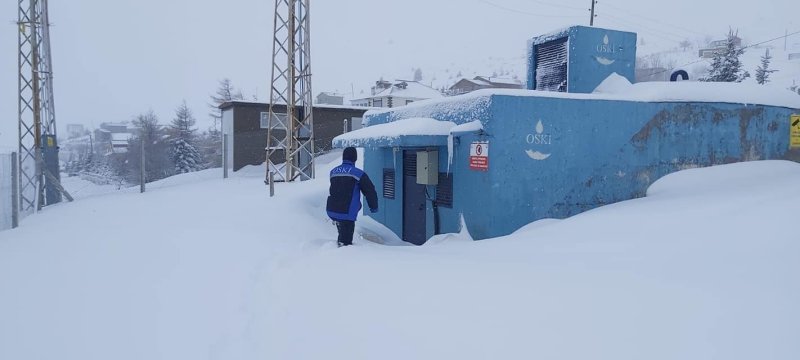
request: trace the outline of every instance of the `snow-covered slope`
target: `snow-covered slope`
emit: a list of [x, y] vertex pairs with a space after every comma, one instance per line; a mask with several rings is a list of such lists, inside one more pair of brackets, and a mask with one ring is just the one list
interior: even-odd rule
[[[800, 207], [800, 164], [781, 161], [764, 161], [688, 170], [664, 177], [651, 187], [647, 197], [599, 208], [568, 219], [538, 221], [506, 237], [476, 242], [464, 241], [467, 233], [439, 236], [427, 246], [385, 246], [359, 239], [353, 247], [338, 249], [334, 246], [335, 230], [325, 218], [323, 207], [328, 182], [323, 178], [303, 183], [279, 184], [274, 199], [266, 196], [261, 168], [250, 168], [225, 181], [192, 173], [149, 188], [145, 194], [128, 191], [86, 197], [74, 203], [57, 205], [25, 220], [20, 228], [0, 234], [0, 359], [445, 359], [795, 359], [800, 357], [800, 262], [800, 239], [795, 226]], [[381, 233], [379, 225], [362, 219], [360, 232]], [[337, 161], [334, 153], [316, 172], [324, 175]]]
[[[772, 46], [747, 47], [741, 58], [743, 70], [748, 71], [751, 76], [742, 82], [756, 84], [756, 70], [761, 64], [761, 58], [767, 49], [772, 57], [768, 69], [779, 71], [770, 74], [768, 85], [784, 89], [794, 85], [800, 85], [800, 59], [788, 60], [789, 53], [798, 53], [800, 49], [789, 48], [785, 52], [782, 47]], [[687, 71], [691, 80], [696, 80], [707, 75], [712, 59], [705, 59], [698, 57], [697, 49], [688, 49], [684, 50], [673, 50], [649, 52], [643, 51], [637, 60], [643, 63], [636, 66], [645, 66], [654, 62], [658, 63], [670, 70], [677, 69], [683, 69]]]
[[[440, 68], [431, 68], [424, 72], [421, 82], [431, 86], [436, 89], [448, 88], [454, 84], [462, 78], [473, 78], [477, 76], [489, 76], [495, 74], [508, 77], [515, 77], [525, 84], [527, 67], [527, 58], [521, 55], [507, 58], [497, 57], [490, 57], [482, 59], [472, 59], [471, 63], [463, 59], [458, 63], [452, 62]], [[794, 44], [784, 50], [782, 44], [771, 43], [754, 47], [747, 48], [741, 59], [744, 69], [751, 74], [751, 78], [745, 79], [745, 83], [756, 83], [755, 76], [756, 70], [761, 64], [761, 58], [768, 47], [772, 58], [768, 69], [779, 70], [769, 75], [769, 85], [784, 89], [794, 85], [800, 85], [800, 59], [788, 60], [788, 54], [800, 52], [800, 44]], [[637, 67], [643, 67], [658, 66], [667, 68], [667, 77], [671, 71], [678, 69], [686, 70], [691, 80], [695, 80], [706, 75], [712, 59], [699, 58], [696, 44], [694, 48], [665, 50], [660, 48], [639, 45], [637, 52]]]

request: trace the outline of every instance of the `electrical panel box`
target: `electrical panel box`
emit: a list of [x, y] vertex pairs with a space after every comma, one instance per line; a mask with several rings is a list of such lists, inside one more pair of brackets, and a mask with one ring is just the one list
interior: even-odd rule
[[417, 151], [417, 178], [416, 182], [419, 184], [428, 185], [438, 185], [438, 151], [436, 150]]

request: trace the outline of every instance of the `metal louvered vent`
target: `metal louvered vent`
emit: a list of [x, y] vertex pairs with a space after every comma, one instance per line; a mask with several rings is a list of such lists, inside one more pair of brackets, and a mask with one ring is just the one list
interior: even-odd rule
[[403, 164], [404, 170], [404, 176], [412, 176], [416, 177], [417, 173], [417, 156], [416, 151], [405, 151], [404, 154]]
[[438, 183], [436, 186], [436, 202], [438, 206], [443, 207], [452, 208], [453, 204], [453, 174], [444, 173], [440, 172], [438, 175]]
[[395, 197], [395, 186], [396, 182], [395, 177], [395, 169], [384, 168], [383, 171], [383, 182], [382, 180], [383, 188], [383, 198], [394, 199]]
[[535, 90], [567, 92], [567, 85], [568, 38], [565, 38], [553, 40], [536, 46]]

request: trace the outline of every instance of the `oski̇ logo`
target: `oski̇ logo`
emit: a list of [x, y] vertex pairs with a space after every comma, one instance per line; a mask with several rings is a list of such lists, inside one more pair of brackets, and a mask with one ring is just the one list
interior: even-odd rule
[[[535, 128], [535, 134], [528, 134], [526, 137], [526, 143], [533, 145], [551, 145], [552, 141], [552, 136], [548, 134], [544, 134], [544, 128], [543, 124], [541, 120], [539, 120]], [[531, 158], [535, 160], [545, 160], [552, 154], [531, 150], [530, 149], [525, 151], [527, 155]]]
[[[596, 49], [598, 53], [614, 53], [614, 49], [612, 45], [609, 44], [609, 40], [606, 34], [603, 39], [603, 44], [598, 45]], [[597, 62], [601, 64], [607, 66], [613, 64], [615, 60], [600, 56], [594, 56]]]

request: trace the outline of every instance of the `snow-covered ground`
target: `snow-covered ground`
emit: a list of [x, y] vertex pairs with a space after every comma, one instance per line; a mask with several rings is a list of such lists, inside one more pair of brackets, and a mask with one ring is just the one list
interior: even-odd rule
[[[352, 248], [335, 248], [335, 230], [323, 213], [328, 179], [278, 185], [275, 198], [268, 198], [261, 168], [252, 166], [224, 181], [217, 170], [178, 176], [147, 187], [149, 191], [83, 188], [77, 202], [58, 204], [24, 220], [18, 229], [0, 232], [0, 359], [616, 359], [800, 359], [800, 235], [796, 224], [800, 208], [800, 164], [782, 161], [761, 161], [682, 171], [663, 178], [650, 187], [647, 197], [602, 207], [568, 219], [537, 221], [506, 237], [471, 243], [467, 233], [438, 236], [423, 247], [381, 245], [361, 239]], [[361, 218], [359, 231], [397, 244], [374, 222]], [[320, 175], [339, 162], [336, 152], [318, 161]]]

